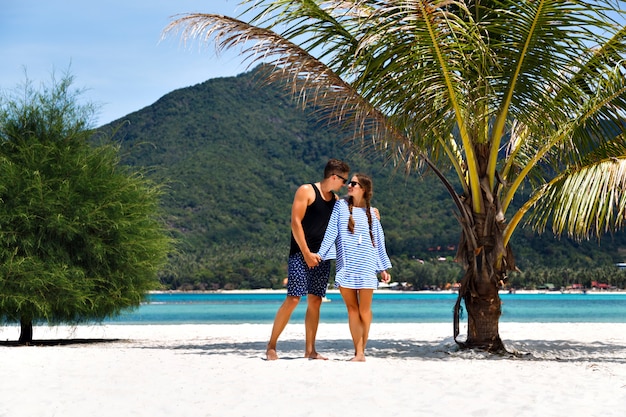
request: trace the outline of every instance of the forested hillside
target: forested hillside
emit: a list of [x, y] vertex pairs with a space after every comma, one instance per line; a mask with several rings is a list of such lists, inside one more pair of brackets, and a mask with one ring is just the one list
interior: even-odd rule
[[[433, 175], [405, 174], [379, 156], [359, 154], [357, 147], [345, 141], [347, 133], [328, 128], [313, 112], [303, 110], [277, 87], [259, 84], [252, 71], [235, 77], [212, 79], [200, 84], [171, 92], [149, 106], [99, 129], [122, 145], [124, 162], [136, 167], [158, 182], [166, 184], [167, 196], [163, 202], [167, 220], [179, 241], [178, 252], [172, 256], [169, 268], [160, 275], [165, 288], [217, 289], [222, 288], [280, 288], [285, 275], [289, 238], [290, 208], [294, 192], [301, 183], [320, 180], [325, 162], [332, 157], [347, 160], [354, 172], [361, 171], [370, 174], [374, 181], [374, 205], [380, 209], [389, 253], [394, 264], [394, 280], [415, 282], [416, 268], [422, 268], [422, 262], [445, 257], [449, 260], [454, 256], [459, 230], [450, 197]], [[625, 257], [618, 249], [626, 246], [625, 234], [604, 238], [599, 246], [597, 242], [578, 243], [546, 235], [538, 236], [528, 229], [521, 229], [512, 241], [520, 268], [567, 267], [597, 267], [622, 261]], [[455, 264], [438, 261], [439, 280], [454, 282], [460, 271]]]

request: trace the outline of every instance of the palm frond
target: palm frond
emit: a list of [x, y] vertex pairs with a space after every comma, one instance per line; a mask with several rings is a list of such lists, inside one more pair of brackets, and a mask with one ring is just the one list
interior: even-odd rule
[[255, 26], [237, 19], [221, 15], [193, 13], [181, 16], [169, 24], [164, 31], [164, 35], [181, 30], [180, 35], [184, 41], [197, 40], [201, 42], [215, 42], [217, 49], [221, 50], [239, 46], [244, 48], [241, 53], [243, 58], [252, 64], [262, 62], [274, 67], [275, 71], [266, 73], [268, 82], [286, 82], [295, 98], [305, 105], [323, 109], [329, 123], [338, 125], [344, 128], [348, 125], [355, 138], [360, 138], [363, 142], [363, 146], [367, 146], [366, 140], [395, 157], [403, 159], [407, 170], [414, 169], [420, 160], [420, 155], [414, 152], [407, 137], [397, 130], [386, 115], [360, 96], [356, 90], [325, 64], [301, 47], [271, 30]]
[[558, 176], [541, 190], [541, 196], [537, 201], [529, 220], [538, 231], [544, 231], [548, 223], [552, 223], [552, 232], [558, 236], [564, 234], [576, 239], [588, 239], [592, 237], [600, 238], [603, 234], [622, 229], [626, 220], [626, 151], [622, 145], [621, 156], [603, 160], [583, 167], [575, 171]]
[[[506, 208], [524, 180], [528, 180], [535, 186], [539, 186], [554, 177], [554, 173], [586, 165], [593, 161], [601, 160], [606, 157], [606, 150], [622, 140], [626, 132], [626, 122], [624, 118], [624, 109], [626, 109], [626, 82], [622, 74], [621, 62], [617, 67], [608, 69], [596, 82], [594, 94], [588, 96], [585, 102], [579, 105], [572, 117], [559, 123], [557, 127], [535, 123], [534, 133], [523, 142], [521, 151], [508, 159], [507, 170], [516, 165], [521, 173], [513, 181], [504, 202]], [[543, 127], [542, 133], [538, 134], [535, 129], [538, 125]], [[611, 156], [620, 156], [618, 152]], [[570, 112], [574, 113], [574, 106]]]
[[[615, 28], [604, 21], [603, 26], [611, 36], [599, 39], [595, 34], [591, 39], [607, 42], [597, 50], [585, 45], [578, 45], [578, 54], [570, 57], [569, 65], [561, 65], [564, 69], [555, 74], [561, 79], [547, 83], [551, 87], [540, 93], [544, 96], [536, 101], [539, 105], [528, 104], [527, 115], [514, 119], [528, 130], [525, 141], [520, 144], [521, 150], [512, 158], [508, 158], [503, 170], [505, 178], [515, 175], [504, 199], [504, 208], [508, 206], [521, 185], [528, 180], [536, 186], [540, 186], [554, 177], [555, 173], [585, 165], [598, 155], [594, 153], [624, 133], [624, 110], [626, 106], [626, 91], [624, 57], [626, 53], [625, 28]], [[581, 23], [584, 19], [578, 18], [571, 21]], [[592, 17], [584, 21], [588, 26]]]
[[[503, 67], [511, 66], [506, 70], [502, 81], [508, 84], [503, 92], [503, 97], [498, 109], [496, 119], [491, 134], [491, 148], [489, 158], [488, 174], [491, 189], [494, 185], [500, 145], [509, 116], [508, 112], [516, 93], [520, 91], [520, 85], [527, 74], [524, 70], [529, 67], [532, 71], [537, 67], [530, 52], [533, 48], [538, 39], [542, 39], [541, 34], [546, 15], [551, 15], [549, 2], [544, 0], [532, 3], [521, 3], [516, 5], [520, 10], [506, 10], [501, 12], [515, 16], [516, 25], [507, 25], [507, 29], [500, 25], [501, 20], [497, 20], [495, 25], [490, 27], [492, 33], [497, 34], [503, 41], [506, 37], [508, 42], [502, 42], [501, 45], [505, 45], [512, 40], [519, 45], [519, 52], [513, 54], [513, 59], [505, 61]], [[516, 28], [512, 32], [509, 26]], [[543, 52], [543, 49], [538, 49]]]
[[[352, 69], [357, 69], [359, 75], [352, 83], [363, 96], [387, 114], [393, 114], [393, 123], [411, 139], [413, 148], [426, 151], [434, 158], [455, 155], [452, 149], [445, 149], [445, 142], [439, 139], [455, 132], [454, 138], [461, 140], [456, 147], [463, 149], [465, 161], [452, 161], [457, 170], [463, 165], [465, 172], [457, 172], [464, 183], [468, 175], [477, 213], [482, 210], [479, 192], [477, 159], [472, 144], [474, 139], [468, 130], [468, 112], [472, 112], [468, 103], [474, 104], [467, 92], [469, 88], [460, 75], [466, 72], [470, 54], [480, 48], [475, 47], [480, 38], [471, 24], [448, 10], [450, 2], [436, 1], [416, 1], [412, 2], [385, 2], [368, 16], [367, 23], [362, 25], [358, 53], [352, 57]], [[463, 9], [461, 14], [465, 17], [469, 16], [469, 10]], [[460, 9], [463, 5], [454, 3]]]
[[[482, 202], [494, 202], [494, 193], [503, 194], [501, 209], [505, 212], [520, 188], [529, 183], [539, 190], [524, 209], [537, 213], [557, 203], [547, 197], [560, 187], [567, 194], [564, 173], [575, 177], [600, 175], [591, 168], [600, 160], [605, 164], [624, 155], [608, 150], [624, 137], [626, 100], [626, 30], [622, 0], [523, 0], [471, 1], [457, 0], [245, 0], [247, 14], [256, 13], [249, 23], [225, 16], [206, 14], [182, 15], [165, 29], [165, 34], [180, 30], [184, 40], [214, 41], [218, 50], [241, 47], [243, 61], [268, 63], [274, 68], [267, 80], [282, 82], [302, 104], [314, 107], [330, 122], [350, 131], [361, 144], [385, 150], [410, 171], [421, 157], [444, 171], [453, 167], [476, 215], [482, 212]], [[598, 216], [595, 231], [609, 224], [615, 225], [613, 210], [598, 210], [596, 216], [609, 215], [605, 224]], [[562, 219], [561, 211], [548, 211], [547, 218]], [[557, 226], [555, 230], [577, 233], [575, 228]], [[513, 224], [522, 220], [516, 213]]]

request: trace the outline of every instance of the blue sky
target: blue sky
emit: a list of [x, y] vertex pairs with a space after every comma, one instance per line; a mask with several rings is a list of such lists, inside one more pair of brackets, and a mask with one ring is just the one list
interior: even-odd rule
[[96, 126], [102, 125], [150, 105], [169, 92], [200, 83], [212, 78], [237, 75], [248, 70], [235, 50], [217, 55], [212, 44], [201, 45], [196, 42], [185, 46], [178, 35], [169, 35], [165, 40], [161, 39], [162, 31], [176, 14], [192, 12], [215, 13], [236, 17], [241, 10], [238, 0], [103, 0], [99, 1], [79, 0], [0, 0], [0, 90], [13, 90], [25, 81], [26, 77], [36, 85], [49, 84], [54, 71], [57, 78], [68, 70], [75, 78], [74, 87], [87, 89], [82, 98], [100, 106]]

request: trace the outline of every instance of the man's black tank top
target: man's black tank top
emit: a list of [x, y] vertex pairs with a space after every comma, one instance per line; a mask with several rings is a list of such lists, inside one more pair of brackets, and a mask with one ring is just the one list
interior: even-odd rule
[[[302, 225], [307, 244], [311, 252], [315, 253], [319, 250], [335, 203], [334, 195], [330, 201], [325, 201], [322, 196], [318, 188], [315, 184], [311, 184], [315, 191], [315, 200], [307, 208], [304, 216], [302, 220]], [[300, 248], [294, 238], [292, 232], [291, 239], [290, 256], [301, 252]]]

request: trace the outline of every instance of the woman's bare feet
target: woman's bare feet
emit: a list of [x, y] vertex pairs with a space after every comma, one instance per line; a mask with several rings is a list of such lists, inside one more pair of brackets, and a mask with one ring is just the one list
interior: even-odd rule
[[349, 361], [356, 362], [365, 362], [366, 360], [365, 356], [363, 355], [358, 355], [349, 360]]
[[271, 348], [268, 348], [266, 351], [266, 358], [268, 361], [271, 360], [278, 360], [279, 358], [275, 349]]

